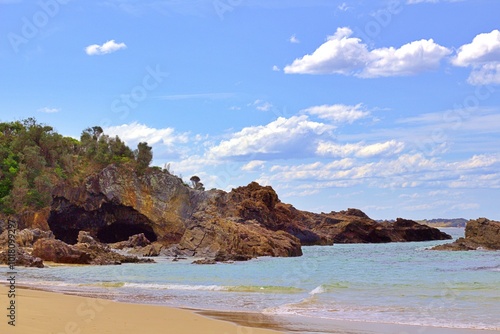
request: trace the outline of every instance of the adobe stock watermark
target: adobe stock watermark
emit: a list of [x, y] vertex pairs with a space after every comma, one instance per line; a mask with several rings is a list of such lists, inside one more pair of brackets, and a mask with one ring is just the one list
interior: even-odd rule
[[28, 43], [38, 35], [42, 29], [46, 27], [53, 18], [59, 14], [62, 5], [66, 5], [71, 0], [44, 0], [38, 2], [39, 9], [30, 17], [23, 16], [21, 19], [22, 24], [19, 33], [11, 32], [7, 35], [10, 44], [15, 53], [19, 52], [21, 46]]
[[232, 12], [234, 9], [242, 4], [243, 0], [214, 0], [213, 2], [213, 6], [215, 11], [221, 20], [223, 20], [226, 12]]
[[403, 6], [399, 0], [392, 0], [386, 8], [379, 10], [372, 15], [372, 19], [365, 24], [362, 28], [358, 27], [357, 26], [353, 28], [354, 35], [360, 38], [365, 43], [371, 42], [381, 33], [383, 29], [388, 27], [391, 23], [394, 16], [399, 14], [403, 11]]
[[[147, 99], [147, 98], [151, 92], [160, 86], [168, 75], [168, 73], [161, 70], [160, 65], [156, 64], [155, 69], [148, 65], [145, 70], [146, 72], [142, 79], [141, 83], [135, 86], [126, 94], [121, 94], [119, 97], [114, 99], [111, 104], [111, 111], [118, 115], [119, 119], [123, 120], [129, 116], [130, 111], [138, 107], [140, 103]], [[105, 119], [101, 121], [101, 126], [106, 127], [111, 125], [111, 119]]]

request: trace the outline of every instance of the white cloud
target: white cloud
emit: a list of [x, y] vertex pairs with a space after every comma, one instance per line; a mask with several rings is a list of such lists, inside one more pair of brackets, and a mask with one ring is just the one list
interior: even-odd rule
[[441, 60], [452, 52], [447, 48], [436, 44], [432, 39], [415, 41], [404, 45], [397, 49], [393, 47], [376, 49], [369, 51], [367, 46], [358, 38], [350, 37], [354, 32], [349, 28], [343, 27], [338, 29], [334, 35], [328, 37], [326, 42], [317, 48], [313, 53], [294, 60], [292, 64], [284, 68], [285, 73], [292, 74], [334, 74], [353, 75], [366, 78], [394, 76], [412, 75], [438, 67]]
[[451, 53], [451, 50], [435, 43], [432, 39], [426, 40], [421, 40], [412, 42], [404, 45], [397, 49], [392, 47], [376, 49], [370, 52], [371, 57], [370, 61], [360, 74], [361, 77], [382, 77], [393, 76], [412, 75], [439, 67], [440, 62], [443, 58]]
[[253, 160], [241, 167], [242, 170], [247, 171], [254, 171], [258, 169], [263, 169], [265, 165], [265, 161], [259, 160]]
[[255, 106], [256, 109], [262, 111], [269, 111], [274, 106], [270, 103], [259, 99], [257, 100], [255, 100], [251, 105]]
[[52, 108], [48, 107], [44, 107], [42, 108], [41, 108], [37, 110], [38, 112], [49, 113], [56, 113], [60, 111], [62, 109], [58, 108]]
[[334, 105], [323, 105], [310, 107], [302, 111], [304, 112], [316, 116], [322, 119], [326, 119], [331, 121], [338, 122], [352, 123], [357, 120], [368, 116], [371, 112], [364, 110], [362, 104], [358, 104], [353, 106], [340, 104], [336, 104]]
[[290, 43], [292, 43], [296, 44], [300, 43], [300, 41], [296, 36], [295, 34], [293, 35], [289, 38]]
[[181, 149], [175, 145], [180, 144], [184, 144], [188, 142], [188, 135], [185, 133], [177, 134], [173, 128], [161, 128], [163, 129], [152, 128], [140, 123], [134, 122], [132, 123], [108, 127], [104, 129], [104, 133], [110, 136], [117, 136], [133, 149], [139, 142], [146, 142], [150, 145], [155, 145], [154, 150], [155, 156], [160, 155], [162, 150], [167, 151], [165, 153], [172, 153]]
[[465, 170], [474, 169], [491, 166], [495, 164], [500, 163], [500, 159], [498, 156], [481, 154], [483, 155], [475, 155], [469, 159], [465, 161], [460, 162], [451, 164], [450, 166], [456, 166], [457, 169]]
[[459, 48], [456, 56], [452, 59], [452, 63], [457, 66], [466, 67], [472, 67], [473, 69], [468, 79], [468, 82], [473, 85], [500, 84], [500, 30], [494, 30], [489, 33], [483, 33], [476, 36], [471, 43], [463, 45]]
[[351, 156], [351, 155], [362, 158], [367, 158], [382, 155], [394, 155], [400, 153], [405, 147], [404, 143], [393, 140], [367, 145], [362, 143], [348, 144], [339, 144], [331, 142], [327, 142], [323, 141], [318, 144], [317, 151], [318, 154], [326, 156], [343, 157]]
[[[427, 197], [444, 196], [448, 198], [456, 196], [456, 191], [450, 194], [444, 193], [446, 187], [451, 189], [456, 188], [500, 188], [500, 173], [491, 171], [496, 171], [500, 161], [498, 155], [490, 155], [474, 156], [467, 160], [452, 162], [447, 162], [434, 158], [430, 159], [419, 153], [399, 155], [396, 159], [384, 159], [365, 163], [349, 158], [336, 161], [332, 164], [326, 164], [319, 162], [294, 166], [274, 166], [270, 169], [271, 175], [267, 177], [270, 181], [277, 180], [295, 181], [308, 180], [308, 186], [316, 181], [321, 182], [325, 188], [328, 183], [346, 182], [351, 186], [362, 179], [364, 184], [372, 187], [385, 188], [412, 188], [420, 186], [434, 187], [438, 188], [440, 192], [429, 192]], [[420, 196], [407, 196], [413, 199]]]
[[334, 35], [328, 37], [326, 42], [320, 46], [311, 55], [306, 55], [299, 59], [295, 59], [291, 65], [287, 65], [284, 69], [285, 73], [316, 74], [349, 74], [353, 71], [362, 67], [368, 60], [369, 52], [366, 45], [362, 44], [360, 39], [356, 38], [348, 38], [352, 33], [351, 29], [345, 27], [343, 28], [338, 28]]
[[276, 65], [275, 64], [272, 68], [272, 70], [278, 72], [282, 70]]
[[301, 115], [288, 118], [280, 117], [267, 125], [247, 127], [238, 132], [232, 134], [230, 139], [221, 141], [217, 146], [211, 148], [207, 154], [211, 157], [219, 157], [217, 158], [244, 156], [261, 154], [268, 155], [279, 155], [285, 153], [297, 153], [308, 149], [313, 151], [314, 141], [322, 135], [334, 129], [331, 125], [310, 121], [306, 115]]
[[85, 49], [86, 54], [91, 56], [94, 55], [102, 55], [112, 53], [117, 51], [121, 49], [125, 49], [127, 47], [125, 43], [117, 43], [113, 40], [110, 40], [101, 45], [95, 44], [87, 46]]

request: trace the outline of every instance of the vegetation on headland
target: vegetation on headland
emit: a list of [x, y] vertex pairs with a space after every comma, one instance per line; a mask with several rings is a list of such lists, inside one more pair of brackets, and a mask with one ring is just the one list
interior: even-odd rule
[[426, 225], [433, 227], [465, 227], [468, 220], [463, 218], [456, 218], [450, 219], [438, 218], [436, 219], [431, 219], [417, 220], [418, 223]]
[[99, 126], [89, 127], [82, 132], [79, 140], [59, 134], [52, 127], [38, 122], [33, 118], [29, 118], [22, 121], [0, 123], [0, 212], [7, 214], [17, 213], [32, 209], [38, 209], [50, 206], [52, 199], [52, 189], [63, 180], [72, 183], [81, 181], [90, 174], [112, 163], [118, 164], [135, 170], [139, 173], [143, 173], [151, 163], [153, 156], [151, 147], [144, 142], [138, 144], [137, 149], [131, 150], [118, 136], [111, 137], [103, 133], [103, 129]]

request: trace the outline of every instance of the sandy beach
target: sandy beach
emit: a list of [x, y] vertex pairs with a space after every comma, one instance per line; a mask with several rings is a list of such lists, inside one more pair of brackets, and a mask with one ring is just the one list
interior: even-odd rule
[[0, 288], [0, 294], [5, 305], [3, 320], [0, 324], [0, 333], [45, 334], [49, 333], [62, 334], [118, 333], [123, 334], [129, 333], [216, 334], [264, 334], [316, 332], [320, 328], [329, 328], [328, 333], [349, 334], [452, 334], [485, 334], [496, 333], [496, 331], [413, 326], [376, 323], [369, 323], [345, 321], [328, 321], [328, 324], [318, 319], [279, 317], [237, 312], [233, 313], [210, 311], [199, 312], [162, 306], [123, 303], [102, 299], [20, 288], [16, 288], [15, 309], [15, 326], [9, 325], [8, 308], [9, 301], [7, 297], [8, 289], [3, 284]]
[[16, 289], [15, 307], [15, 326], [8, 325], [8, 321], [12, 321], [7, 317], [9, 302], [7, 297], [8, 289], [2, 284], [0, 291], [3, 314], [0, 324], [0, 333], [39, 334], [55, 333], [53, 334], [62, 334], [147, 333], [156, 333], [189, 334], [196, 333], [219, 334], [275, 334], [280, 332], [266, 329], [248, 328], [224, 321], [217, 320], [202, 316], [190, 311], [160, 306], [120, 303], [102, 299], [84, 297], [41, 291], [25, 289]]

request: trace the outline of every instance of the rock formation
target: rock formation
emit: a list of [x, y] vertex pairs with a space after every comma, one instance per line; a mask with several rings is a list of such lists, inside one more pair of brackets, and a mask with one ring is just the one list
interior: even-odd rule
[[151, 168], [140, 174], [130, 169], [110, 165], [101, 171], [90, 176], [80, 183], [65, 182], [54, 189], [51, 211], [31, 215], [38, 218], [31, 225], [26, 217], [26, 226], [43, 228], [44, 224], [40, 217], [47, 216], [46, 226], [54, 235], [56, 239], [25, 236], [22, 242], [33, 243], [33, 254], [47, 260], [57, 259], [71, 263], [104, 263], [121, 262], [125, 260], [112, 257], [102, 260], [94, 251], [102, 253], [108, 243], [114, 248], [124, 248], [135, 254], [143, 256], [156, 256], [160, 254], [175, 256], [193, 256], [222, 261], [246, 260], [258, 256], [302, 256], [301, 245], [330, 245], [334, 243], [354, 243], [439, 240], [451, 237], [434, 229], [409, 220], [399, 219], [393, 223], [378, 223], [358, 209], [326, 213], [313, 213], [299, 210], [289, 204], [282, 203], [273, 188], [253, 182], [246, 186], [236, 188], [229, 192], [218, 190], [203, 191], [187, 187], [180, 178], [158, 169]]
[[500, 221], [493, 221], [486, 218], [479, 218], [475, 220], [468, 220], [465, 231], [465, 238], [460, 238], [452, 243], [440, 245], [431, 249], [435, 250], [447, 250], [458, 251], [482, 249], [493, 250], [500, 250]]
[[58, 263], [77, 264], [92, 264], [96, 265], [115, 264], [128, 263], [153, 262], [149, 260], [140, 259], [134, 256], [127, 256], [115, 252], [107, 245], [94, 240], [86, 231], [80, 231], [78, 237], [78, 242], [74, 245], [69, 245], [62, 241], [55, 239], [43, 238], [36, 241], [33, 246], [32, 255], [39, 257], [45, 261], [49, 261]]

